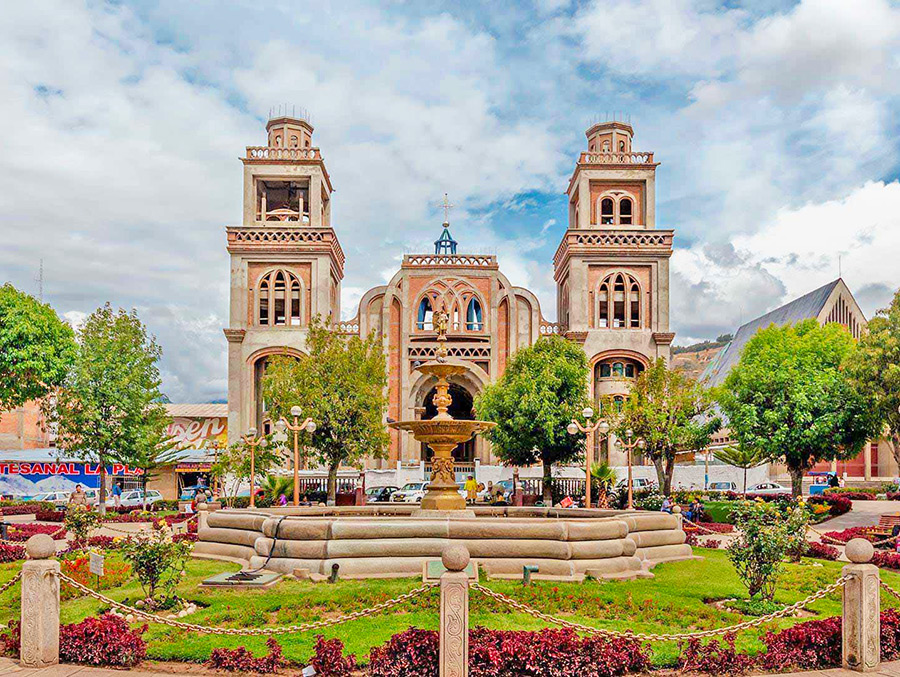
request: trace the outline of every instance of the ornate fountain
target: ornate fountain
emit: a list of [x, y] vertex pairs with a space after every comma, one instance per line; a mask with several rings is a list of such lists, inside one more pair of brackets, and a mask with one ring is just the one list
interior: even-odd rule
[[466, 372], [465, 365], [453, 362], [448, 358], [446, 345], [449, 316], [442, 308], [434, 313], [433, 320], [439, 346], [436, 352], [436, 358], [419, 366], [417, 370], [424, 374], [435, 376], [437, 380], [434, 402], [438, 414], [431, 419], [393, 422], [388, 424], [393, 429], [410, 431], [416, 440], [428, 445], [434, 451], [431, 479], [417, 515], [425, 516], [436, 511], [466, 511], [465, 499], [459, 494], [455, 476], [452, 450], [459, 444], [464, 443], [474, 436], [496, 425], [490, 422], [474, 420], [456, 420], [447, 413], [453, 399], [449, 393], [449, 378]]

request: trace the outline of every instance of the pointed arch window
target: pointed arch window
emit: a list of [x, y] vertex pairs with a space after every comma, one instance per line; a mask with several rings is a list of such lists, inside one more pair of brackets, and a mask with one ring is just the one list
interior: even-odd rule
[[274, 270], [266, 274], [261, 278], [258, 286], [257, 323], [262, 326], [301, 326], [302, 322], [303, 295], [303, 287], [299, 278], [291, 272], [283, 270]]
[[596, 310], [597, 314], [596, 327], [601, 328], [626, 328], [639, 329], [642, 325], [642, 314], [641, 289], [638, 281], [626, 273], [614, 273], [602, 281], [598, 289]]
[[483, 331], [483, 315], [481, 305], [477, 298], [473, 297], [468, 304], [466, 315], [466, 329], [469, 331]]
[[425, 295], [420, 302], [417, 314], [417, 328], [420, 330], [429, 330], [433, 328], [433, 307], [429, 297]]

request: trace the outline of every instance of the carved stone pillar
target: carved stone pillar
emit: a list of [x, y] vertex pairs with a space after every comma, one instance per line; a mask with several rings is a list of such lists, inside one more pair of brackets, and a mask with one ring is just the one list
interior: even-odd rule
[[468, 677], [468, 597], [469, 579], [468, 574], [464, 571], [469, 562], [469, 553], [466, 547], [460, 544], [455, 544], [447, 547], [442, 554], [442, 561], [447, 570], [442, 575], [440, 581], [441, 594], [440, 607], [440, 618], [439, 673], [440, 677]]
[[198, 533], [201, 529], [205, 529], [208, 527], [209, 507], [205, 501], [201, 503], [198, 503], [197, 507], [198, 517]]
[[56, 554], [56, 545], [48, 534], [38, 534], [29, 538], [25, 547], [30, 559], [23, 562], [21, 585], [21, 637], [20, 660], [23, 667], [39, 668], [59, 664], [59, 613], [60, 609], [59, 578], [59, 561], [48, 559]]
[[842, 664], [844, 668], [862, 672], [876, 671], [879, 667], [881, 650], [880, 641], [880, 583], [879, 568], [869, 563], [874, 552], [872, 544], [866, 539], [853, 539], [846, 546], [845, 553], [852, 563], [842, 568], [842, 574], [852, 578], [844, 584], [843, 599], [843, 623]]

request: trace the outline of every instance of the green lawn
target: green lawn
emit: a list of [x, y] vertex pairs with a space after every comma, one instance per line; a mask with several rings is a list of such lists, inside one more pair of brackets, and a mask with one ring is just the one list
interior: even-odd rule
[[[543, 610], [574, 621], [598, 627], [655, 632], [672, 632], [719, 627], [746, 620], [740, 614], [718, 611], [703, 600], [742, 596], [746, 594], [722, 551], [696, 549], [706, 559], [659, 565], [654, 569], [655, 579], [624, 582], [549, 583], [537, 582], [527, 589], [514, 582], [488, 581], [487, 585]], [[267, 591], [233, 591], [198, 588], [199, 581], [212, 574], [239, 569], [236, 565], [193, 559], [179, 593], [206, 606], [184, 620], [213, 626], [256, 627], [291, 624], [326, 618], [365, 607], [417, 587], [421, 582], [414, 579], [357, 581], [341, 581], [334, 585], [285, 580]], [[370, 648], [384, 643], [394, 634], [410, 626], [437, 629], [438, 592], [434, 589], [418, 600], [380, 615], [337, 626], [320, 634], [343, 639], [349, 651], [364, 659]], [[244, 645], [257, 654], [265, 653], [264, 639], [200, 635], [153, 624], [147, 634], [150, 658], [165, 660], [203, 661], [214, 647]], [[808, 563], [787, 566], [775, 600], [784, 604], [795, 602], [836, 579], [842, 565], [824, 561], [820, 567]], [[472, 591], [470, 607], [470, 625], [502, 629], [538, 629], [546, 624], [522, 613], [512, 613]], [[311, 655], [315, 634], [283, 635], [278, 638], [288, 659], [303, 661]], [[86, 597], [62, 602], [62, 622], [73, 622], [98, 612], [102, 605]], [[19, 616], [19, 586], [0, 599], [0, 622]], [[810, 606], [819, 618], [841, 613], [841, 599], [837, 593]], [[673, 643], [653, 645], [656, 665], [670, 664], [678, 649]], [[135, 581], [105, 594], [118, 600], [139, 598], [140, 589]], [[737, 645], [747, 652], [759, 650], [758, 630], [740, 634]], [[0, 585], [20, 568], [20, 563], [0, 565]], [[900, 590], [900, 573], [882, 571], [883, 580]], [[885, 608], [897, 606], [895, 600], [883, 594], [882, 604]], [[799, 621], [791, 618], [777, 623], [783, 627]]]

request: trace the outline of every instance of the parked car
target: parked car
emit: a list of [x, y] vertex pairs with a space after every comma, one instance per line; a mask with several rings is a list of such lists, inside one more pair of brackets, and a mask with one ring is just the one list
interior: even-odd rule
[[48, 502], [53, 504], [58, 507], [66, 507], [68, 503], [70, 492], [62, 491], [56, 491], [52, 492], [46, 492], [35, 495], [30, 499], [31, 501]]
[[724, 481], [717, 481], [715, 482], [710, 482], [708, 486], [708, 491], [717, 492], [737, 492], [738, 488], [736, 482]]
[[[148, 506], [164, 499], [158, 490], [148, 490], [145, 503], [142, 490], [130, 490], [122, 493], [120, 503], [121, 506], [130, 507], [141, 507], [146, 503]], [[108, 497], [106, 503], [107, 507], [111, 507], [115, 506], [115, 502], [112, 497]]]
[[379, 487], [367, 487], [365, 491], [367, 502], [389, 502], [392, 500], [392, 496], [400, 489], [395, 486], [381, 486]]
[[394, 492], [391, 498], [391, 502], [412, 503], [421, 502], [427, 490], [428, 482], [411, 482], [406, 484], [398, 491]]
[[764, 482], [748, 488], [748, 494], [773, 495], [792, 495], [792, 490], [775, 482]]

